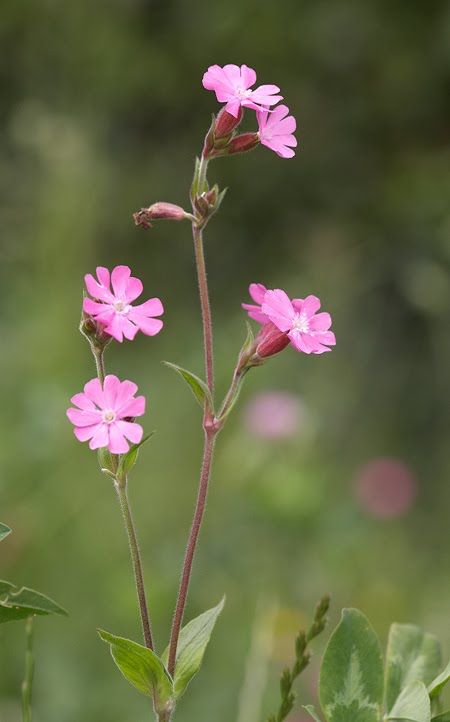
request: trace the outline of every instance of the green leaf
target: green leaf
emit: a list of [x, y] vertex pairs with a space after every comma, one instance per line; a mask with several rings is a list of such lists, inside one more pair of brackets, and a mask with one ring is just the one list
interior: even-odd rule
[[315, 721], [316, 722], [321, 722], [320, 718], [313, 705], [307, 705], [302, 707], [311, 715], [311, 716]]
[[127, 681], [143, 694], [154, 698], [156, 711], [165, 709], [170, 702], [173, 692], [173, 685], [172, 680], [159, 657], [150, 649], [128, 639], [113, 635], [103, 630], [97, 630], [101, 639], [110, 645], [111, 654], [117, 666]]
[[449, 662], [443, 672], [436, 677], [428, 686], [428, 692], [431, 698], [438, 696], [444, 687], [450, 680], [450, 662]]
[[[183, 693], [191, 680], [199, 670], [203, 659], [204, 654], [217, 619], [224, 606], [225, 598], [223, 598], [217, 606], [205, 612], [189, 622], [181, 631], [178, 644], [174, 680], [174, 690], [176, 698], [180, 697]], [[164, 652], [162, 656], [163, 663], [167, 664], [169, 652], [169, 647]]]
[[117, 473], [117, 478], [122, 478], [127, 476], [133, 468], [137, 460], [140, 448], [155, 434], [155, 430], [142, 439], [139, 443], [133, 444], [130, 448], [128, 452], [122, 455]]
[[388, 720], [408, 720], [408, 722], [430, 722], [431, 718], [431, 711], [430, 702], [427, 690], [423, 682], [416, 680], [405, 687], [400, 694], [394, 706], [388, 716]]
[[390, 713], [403, 689], [416, 680], [422, 681], [426, 685], [430, 684], [439, 672], [442, 665], [439, 643], [433, 635], [424, 633], [422, 629], [414, 625], [393, 624], [390, 630], [387, 649], [385, 689], [385, 709]]
[[165, 361], [164, 364], [178, 373], [187, 384], [202, 408], [203, 408], [206, 402], [209, 409], [213, 413], [213, 403], [211, 394], [205, 382], [193, 373], [175, 364]]
[[9, 527], [2, 523], [0, 523], [0, 541], [7, 537], [11, 532], [11, 530]]
[[67, 612], [50, 598], [40, 593], [26, 587], [18, 588], [6, 581], [0, 581], [0, 623], [19, 620], [27, 617], [31, 615], [46, 615], [55, 614], [67, 616]]
[[379, 722], [381, 715], [383, 688], [383, 668], [382, 657], [378, 638], [364, 615], [356, 609], [344, 609], [341, 621], [329, 640], [322, 663], [320, 677], [320, 698], [323, 711], [328, 722]]
[[439, 715], [432, 718], [431, 722], [450, 722], [450, 711], [447, 711], [447, 712], [440, 714]]

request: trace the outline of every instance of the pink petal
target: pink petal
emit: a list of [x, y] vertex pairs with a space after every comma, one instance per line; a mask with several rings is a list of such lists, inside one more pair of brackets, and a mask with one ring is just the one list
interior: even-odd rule
[[136, 417], [141, 416], [145, 413], [146, 401], [144, 396], [138, 396], [138, 397], [130, 399], [122, 404], [119, 410], [119, 407], [117, 411], [121, 418], [132, 417]]
[[313, 331], [328, 331], [332, 323], [331, 317], [329, 313], [325, 312], [322, 312], [317, 314], [312, 317], [309, 323], [310, 329]]
[[164, 312], [164, 308], [162, 303], [159, 298], [153, 298], [139, 305], [133, 306], [133, 312], [137, 312], [145, 316], [161, 316]]
[[238, 84], [240, 84], [241, 78], [241, 71], [238, 65], [232, 64], [228, 64], [223, 67], [223, 72], [225, 76], [232, 86], [234, 87]]
[[110, 287], [110, 274], [108, 269], [100, 266], [96, 268], [96, 270], [97, 278], [100, 284], [105, 287], [109, 289]]
[[295, 313], [290, 300], [286, 293], [280, 289], [266, 291], [261, 311], [284, 333], [292, 328], [292, 324]]
[[267, 290], [267, 288], [263, 284], [259, 283], [252, 283], [249, 287], [249, 293], [252, 299], [258, 304], [262, 304], [264, 300], [264, 296]]
[[108, 447], [111, 453], [117, 454], [126, 453], [129, 449], [129, 445], [119, 427], [117, 422], [109, 425], [109, 440]]
[[224, 75], [223, 71], [221, 67], [217, 65], [213, 65], [208, 68], [208, 70], [204, 73], [202, 81], [203, 87], [208, 90], [214, 90], [217, 84], [223, 82]]
[[133, 381], [125, 380], [121, 382], [116, 394], [116, 405], [114, 409], [117, 413], [120, 413], [123, 406], [129, 403], [133, 398], [138, 389], [137, 385]]
[[134, 322], [138, 327], [141, 332], [149, 336], [153, 336], [159, 333], [163, 326], [163, 322], [159, 319], [150, 318], [137, 314], [133, 314], [132, 318]]
[[115, 425], [126, 438], [133, 443], [138, 443], [142, 440], [143, 434], [143, 428], [139, 424], [130, 422], [122, 421], [117, 421]]
[[335, 334], [330, 331], [326, 331], [322, 332], [318, 332], [313, 335], [321, 344], [329, 345], [333, 346], [336, 345], [336, 341]]
[[80, 409], [92, 411], [96, 408], [93, 402], [83, 393], [78, 393], [71, 397], [71, 402]]
[[116, 408], [116, 401], [117, 395], [121, 385], [121, 383], [117, 376], [110, 374], [105, 377], [103, 387], [105, 404], [104, 408], [112, 410]]
[[125, 300], [130, 303], [140, 296], [143, 290], [143, 285], [140, 279], [135, 278], [131, 276], [126, 285], [125, 292]]
[[90, 449], [94, 450], [98, 448], [103, 448], [108, 446], [109, 441], [108, 430], [108, 425], [103, 423], [98, 425], [92, 438], [89, 444]]
[[302, 312], [306, 313], [309, 318], [311, 317], [320, 309], [321, 305], [319, 298], [313, 295], [308, 295], [304, 300], [302, 308]]
[[277, 135], [290, 135], [296, 131], [296, 121], [293, 116], [289, 116], [281, 120], [276, 124], [276, 131]]
[[103, 301], [106, 303], [114, 303], [114, 297], [110, 290], [97, 282], [91, 274], [87, 274], [85, 277], [85, 284], [88, 292], [92, 297]]
[[226, 111], [233, 116], [233, 117], [238, 118], [239, 114], [239, 111], [241, 104], [239, 100], [234, 100], [227, 102], [227, 103], [225, 107]]
[[79, 428], [75, 427], [73, 430], [76, 437], [80, 442], [84, 442], [92, 438], [96, 432], [99, 425], [98, 424], [87, 427]]
[[241, 69], [240, 69], [243, 85], [245, 89], [249, 89], [251, 86], [255, 84], [257, 76], [255, 71], [251, 68], [244, 64], [245, 65], [241, 65]]
[[119, 314], [115, 313], [111, 320], [105, 328], [105, 332], [109, 334], [119, 342], [123, 341], [124, 316]]
[[121, 299], [125, 300], [126, 292], [127, 285], [130, 278], [131, 272], [130, 267], [122, 265], [114, 268], [111, 275], [111, 280], [113, 289], [116, 297], [120, 297]]
[[88, 410], [90, 411], [76, 409], [74, 408], [69, 408], [66, 412], [67, 417], [74, 426], [79, 427], [85, 427], [95, 425], [102, 422], [101, 413], [99, 410], [94, 411]]
[[131, 322], [130, 318], [130, 314], [128, 314], [128, 317], [122, 317], [122, 327], [123, 335], [129, 340], [134, 340], [139, 328]]
[[88, 398], [92, 401], [101, 409], [105, 409], [104, 402], [104, 397], [102, 387], [100, 382], [98, 378], [95, 378], [86, 383], [84, 387], [84, 392]]
[[264, 324], [268, 322], [268, 317], [263, 314], [260, 306], [253, 305], [251, 304], [247, 304], [243, 303], [241, 305], [243, 309], [247, 311], [248, 316], [259, 323]]

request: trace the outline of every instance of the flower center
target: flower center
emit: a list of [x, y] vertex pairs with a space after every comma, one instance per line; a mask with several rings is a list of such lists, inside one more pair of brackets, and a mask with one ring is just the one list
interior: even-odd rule
[[294, 317], [293, 324], [293, 330], [296, 330], [302, 333], [307, 333], [309, 330], [309, 321], [305, 313], [299, 313]]
[[236, 94], [238, 98], [243, 99], [247, 98], [251, 95], [252, 91], [251, 89], [245, 89], [242, 87], [237, 87], [236, 90]]
[[131, 307], [131, 306], [124, 301], [120, 300], [119, 300], [114, 303], [114, 308], [117, 313], [124, 314], [124, 315], [128, 313]]
[[116, 417], [116, 413], [112, 410], [105, 410], [103, 413], [103, 422], [109, 424], [110, 424], [114, 421]]

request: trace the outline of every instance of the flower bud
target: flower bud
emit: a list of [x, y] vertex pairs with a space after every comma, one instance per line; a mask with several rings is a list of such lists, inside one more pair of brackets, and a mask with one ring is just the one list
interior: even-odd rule
[[104, 332], [103, 327], [97, 321], [82, 310], [82, 314], [79, 329], [81, 333], [88, 341], [93, 351], [103, 351], [111, 341], [112, 337]]
[[221, 109], [215, 121], [214, 131], [215, 139], [220, 139], [228, 136], [240, 125], [243, 115], [242, 105], [239, 109], [238, 117], [236, 118], [225, 110], [225, 107]]
[[230, 154], [243, 153], [252, 150], [258, 146], [260, 142], [258, 133], [244, 133], [232, 138], [230, 142], [226, 148], [225, 154]]
[[256, 344], [256, 352], [254, 360], [267, 358], [276, 354], [283, 350], [291, 342], [287, 334], [287, 333], [280, 331], [271, 321], [262, 326], [255, 340]]
[[167, 219], [177, 221], [181, 221], [190, 217], [180, 206], [171, 203], [163, 202], [158, 202], [153, 204], [148, 208], [143, 208], [139, 211], [133, 214], [133, 217], [136, 225], [140, 225], [146, 228], [151, 227], [153, 220]]

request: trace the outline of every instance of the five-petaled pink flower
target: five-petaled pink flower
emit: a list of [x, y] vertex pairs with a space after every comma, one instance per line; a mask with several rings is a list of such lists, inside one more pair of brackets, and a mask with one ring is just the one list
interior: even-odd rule
[[289, 115], [289, 108], [285, 105], [280, 105], [270, 112], [266, 109], [260, 110], [256, 112], [259, 129], [258, 135], [261, 143], [272, 150], [283, 158], [292, 158], [295, 154], [294, 148], [297, 146], [297, 140], [293, 134], [296, 129], [296, 119], [291, 115]]
[[143, 430], [141, 426], [133, 421], [134, 417], [143, 415], [145, 411], [145, 396], [135, 396], [138, 386], [134, 383], [127, 380], [122, 382], [114, 375], [106, 375], [103, 386], [96, 377], [84, 385], [84, 392], [75, 395], [70, 399], [76, 408], [71, 407], [67, 411], [67, 415], [74, 427], [74, 433], [77, 439], [82, 442], [89, 440], [90, 449], [108, 448], [111, 453], [116, 454], [126, 453], [129, 449], [129, 442], [138, 443], [142, 440]]
[[330, 329], [332, 322], [330, 314], [325, 312], [317, 313], [321, 305], [320, 301], [315, 295], [310, 295], [303, 299], [290, 299], [282, 289], [268, 290], [265, 294], [261, 309], [263, 314], [282, 332], [286, 334], [293, 346], [298, 350], [308, 354], [320, 354], [331, 350], [328, 346], [334, 346], [336, 342], [335, 335]]
[[239, 66], [232, 64], [228, 64], [223, 67], [216, 65], [210, 66], [203, 76], [203, 87], [216, 93], [217, 100], [222, 103], [226, 103], [225, 110], [237, 119], [241, 106], [257, 110], [265, 106], [272, 106], [282, 100], [282, 96], [278, 95], [280, 88], [275, 85], [262, 85], [252, 91], [251, 87], [256, 83], [256, 72], [246, 65]]
[[153, 318], [161, 315], [164, 311], [163, 306], [159, 298], [153, 298], [141, 304], [133, 306], [132, 302], [141, 295], [143, 288], [142, 282], [138, 279], [131, 277], [130, 267], [125, 266], [116, 266], [111, 273], [105, 267], [97, 267], [97, 281], [90, 273], [85, 276], [86, 289], [92, 298], [85, 298], [83, 304], [83, 311], [92, 317], [102, 328], [105, 332], [121, 343], [124, 337], [132, 341], [139, 330], [145, 334], [151, 336], [156, 335], [161, 329], [164, 323], [159, 319]]

